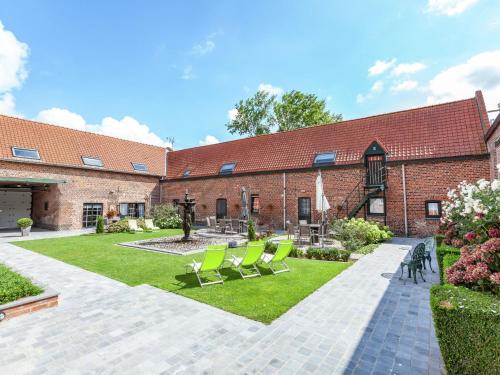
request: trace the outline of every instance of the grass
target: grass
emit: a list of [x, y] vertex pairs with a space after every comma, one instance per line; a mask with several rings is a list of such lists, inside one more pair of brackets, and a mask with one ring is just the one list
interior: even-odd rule
[[34, 296], [42, 293], [43, 289], [35, 285], [28, 279], [13, 271], [4, 265], [0, 263], [0, 305], [15, 301], [22, 298], [30, 296]]
[[[19, 246], [125, 283], [131, 286], [146, 284], [191, 298], [239, 315], [265, 323], [270, 323], [321, 286], [350, 266], [350, 263], [332, 262], [288, 258], [287, 263], [292, 271], [274, 276], [265, 266], [261, 267], [262, 277], [243, 280], [236, 270], [226, 268], [221, 271], [225, 281], [224, 285], [214, 285], [201, 288], [194, 274], [185, 274], [185, 265], [195, 259], [200, 261], [202, 254], [183, 256], [157, 253], [117, 246], [116, 243], [180, 234], [181, 230], [164, 230], [153, 233], [139, 233], [133, 234], [125, 233], [90, 235], [14, 242]], [[243, 254], [244, 248], [228, 249], [228, 257], [232, 254]]]

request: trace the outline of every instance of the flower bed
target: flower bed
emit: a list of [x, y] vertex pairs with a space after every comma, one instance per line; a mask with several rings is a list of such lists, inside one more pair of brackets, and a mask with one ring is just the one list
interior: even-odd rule
[[342, 243], [342, 246], [349, 251], [353, 251], [367, 245], [379, 243], [391, 238], [393, 235], [387, 226], [382, 226], [378, 223], [365, 220], [361, 218], [353, 218], [349, 219], [343, 219], [335, 220], [332, 224], [333, 237]]
[[43, 289], [35, 285], [28, 279], [13, 271], [0, 263], [0, 305], [6, 304], [28, 296], [34, 296], [42, 293]]

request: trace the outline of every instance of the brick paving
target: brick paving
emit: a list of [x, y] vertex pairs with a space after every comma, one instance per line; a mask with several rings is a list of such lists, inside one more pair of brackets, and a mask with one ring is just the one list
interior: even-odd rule
[[0, 261], [61, 292], [60, 306], [0, 323], [0, 374], [98, 374], [126, 373], [171, 374], [443, 374], [440, 354], [433, 328], [429, 303], [429, 287], [438, 281], [438, 276], [427, 271], [425, 275], [427, 282], [416, 285], [406, 279], [398, 280], [399, 264], [416, 240], [395, 238], [391, 243], [382, 244], [374, 253], [366, 256], [269, 325], [265, 325], [147, 285], [133, 287], [6, 243], [0, 243]]

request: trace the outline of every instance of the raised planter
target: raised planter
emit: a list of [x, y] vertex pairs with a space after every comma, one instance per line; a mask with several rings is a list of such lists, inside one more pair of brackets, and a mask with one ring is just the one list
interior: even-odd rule
[[58, 297], [59, 293], [49, 288], [44, 287], [44, 292], [40, 295], [22, 298], [18, 300], [6, 304], [0, 305], [0, 321], [10, 319], [21, 315], [56, 306], [58, 305]]

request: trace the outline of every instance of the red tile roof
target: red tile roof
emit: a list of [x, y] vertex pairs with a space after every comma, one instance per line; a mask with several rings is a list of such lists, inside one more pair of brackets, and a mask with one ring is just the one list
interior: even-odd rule
[[[164, 176], [164, 161], [165, 149], [158, 147], [111, 137], [18, 118], [0, 115], [0, 160], [12, 160], [30, 162], [34, 161], [12, 157], [12, 146], [36, 149], [40, 152], [40, 163], [78, 167], [85, 167], [82, 161], [81, 156], [95, 157], [101, 159], [104, 167], [99, 169], [130, 173], [145, 173], [157, 176]], [[148, 172], [135, 172], [132, 166], [131, 162], [138, 163], [144, 163], [148, 168]]]
[[236, 163], [234, 174], [252, 172], [306, 168], [311, 167], [317, 152], [337, 151], [337, 164], [352, 164], [359, 163], [366, 149], [372, 141], [377, 140], [388, 152], [388, 160], [409, 160], [486, 154], [487, 150], [483, 135], [489, 124], [482, 125], [480, 112], [482, 97], [476, 94], [475, 98], [374, 116], [280, 133], [275, 133], [171, 152], [167, 156], [168, 178], [181, 178], [186, 169], [190, 170], [190, 177], [217, 175], [222, 164], [230, 162]]

